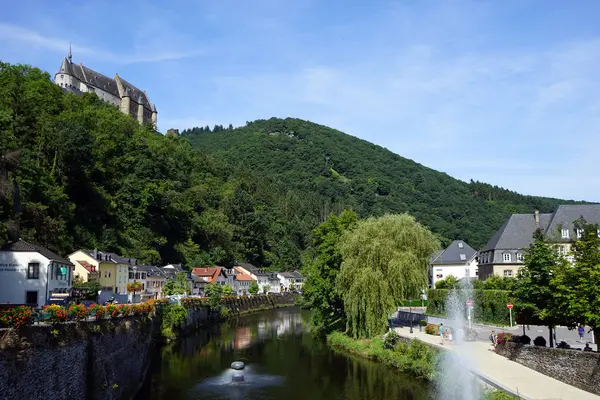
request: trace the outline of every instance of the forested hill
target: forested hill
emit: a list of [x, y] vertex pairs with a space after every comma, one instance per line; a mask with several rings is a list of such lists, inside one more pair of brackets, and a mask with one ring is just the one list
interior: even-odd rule
[[232, 177], [253, 176], [256, 181], [268, 182], [278, 195], [274, 206], [279, 207], [285, 206], [286, 213], [311, 225], [325, 217], [330, 212], [352, 207], [361, 217], [389, 213], [408, 212], [445, 239], [464, 239], [475, 248], [484, 245], [511, 213], [551, 212], [560, 204], [570, 203], [564, 200], [527, 196], [479, 182], [466, 183], [402, 157], [374, 144], [321, 125], [297, 119], [258, 120], [236, 129], [217, 127], [212, 130], [197, 128], [181, 132], [199, 151], [219, 161]]

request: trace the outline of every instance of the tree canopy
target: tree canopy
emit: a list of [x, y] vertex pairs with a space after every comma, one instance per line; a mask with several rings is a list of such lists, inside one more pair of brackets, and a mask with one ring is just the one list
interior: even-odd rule
[[386, 328], [388, 318], [402, 300], [411, 296], [416, 297], [427, 285], [429, 258], [441, 245], [435, 236], [408, 214], [400, 214], [367, 219], [359, 221], [355, 229], [344, 234], [340, 244], [340, 253], [342, 257], [341, 269], [337, 279], [338, 289], [342, 295], [347, 322], [347, 328], [354, 337], [369, 337], [382, 333]]

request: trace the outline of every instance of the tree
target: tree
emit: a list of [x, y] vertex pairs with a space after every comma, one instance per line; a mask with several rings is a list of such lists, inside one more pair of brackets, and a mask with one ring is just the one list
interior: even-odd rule
[[554, 292], [557, 312], [567, 325], [573, 327], [579, 324], [591, 326], [597, 341], [600, 336], [600, 238], [598, 234], [598, 225], [583, 223], [577, 228], [583, 230], [581, 238], [574, 243], [571, 250], [574, 264], [572, 267], [561, 267], [552, 278], [552, 285]]
[[337, 280], [337, 286], [342, 295], [347, 322], [347, 331], [354, 337], [371, 337], [383, 333], [387, 328], [389, 315], [394, 312], [403, 298], [416, 297], [427, 284], [429, 261], [431, 254], [439, 248], [439, 243], [435, 236], [408, 214], [388, 215], [381, 217], [359, 221], [355, 229], [345, 234], [340, 244], [340, 252], [343, 260]]
[[459, 280], [455, 277], [456, 276], [450, 275], [445, 278], [436, 282], [435, 284], [435, 288], [438, 289], [458, 289], [460, 285]]
[[165, 285], [163, 289], [163, 296], [178, 295], [189, 295], [191, 291], [190, 286], [187, 275], [183, 272], [179, 272], [174, 280], [168, 280]]
[[263, 293], [266, 294], [270, 291], [271, 287], [269, 284], [267, 284], [263, 286]]
[[289, 287], [288, 285], [288, 289], [290, 292], [294, 292], [296, 289], [296, 287], [293, 282], [290, 282]]
[[555, 246], [549, 243], [543, 231], [539, 230], [534, 233], [534, 240], [524, 257], [523, 265], [518, 274], [513, 293], [518, 311], [538, 319], [546, 324], [549, 330], [549, 341], [551, 348], [553, 345], [552, 329], [556, 324], [555, 295], [551, 286], [551, 280], [558, 266], [562, 261], [557, 252]]
[[216, 282], [211, 282], [206, 286], [205, 291], [206, 296], [208, 297], [209, 305], [213, 308], [217, 307], [220, 303], [223, 289], [221, 285]]
[[303, 286], [304, 292], [304, 297], [307, 307], [311, 309], [311, 323], [316, 332], [320, 334], [329, 333], [336, 325], [345, 323], [345, 317], [343, 303], [340, 293], [336, 290], [336, 279], [340, 269], [342, 260], [339, 250], [339, 243], [342, 236], [345, 232], [353, 229], [357, 221], [357, 215], [353, 211], [345, 210], [339, 215], [332, 214], [313, 231], [313, 244], [314, 250], [312, 254], [308, 253], [304, 261], [302, 271], [307, 278]]
[[223, 290], [222, 292], [223, 296], [230, 296], [234, 295], [234, 291], [232, 287], [228, 284], [226, 284], [223, 286]]
[[136, 292], [140, 292], [142, 289], [142, 284], [139, 282], [135, 280], [132, 282], [128, 283], [126, 287], [128, 292], [132, 293], [132, 297], [134, 303], [135, 301], [135, 294]]
[[259, 291], [259, 287], [256, 280], [253, 280], [250, 285], [248, 289], [248, 292], [253, 295], [256, 295]]

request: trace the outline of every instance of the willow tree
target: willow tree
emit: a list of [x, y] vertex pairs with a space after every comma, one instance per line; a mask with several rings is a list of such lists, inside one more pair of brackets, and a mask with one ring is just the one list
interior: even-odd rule
[[337, 280], [337, 288], [342, 295], [346, 316], [348, 333], [355, 337], [371, 337], [382, 333], [386, 330], [388, 316], [395, 311], [400, 301], [410, 296], [416, 296], [427, 284], [429, 258], [439, 247], [439, 243], [435, 236], [408, 214], [399, 214], [367, 219], [359, 222], [355, 229], [345, 234], [340, 243], [340, 253], [342, 257], [342, 265]]

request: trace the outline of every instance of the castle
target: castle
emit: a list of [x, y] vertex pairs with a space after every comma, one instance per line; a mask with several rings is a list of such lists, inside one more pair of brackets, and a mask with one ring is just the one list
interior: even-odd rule
[[73, 64], [71, 48], [69, 54], [64, 58], [59, 70], [55, 75], [55, 83], [65, 90], [78, 94], [85, 92], [91, 92], [96, 93], [99, 98], [118, 107], [120, 111], [136, 119], [142, 124], [150, 122], [156, 127], [157, 125], [157, 110], [155, 105], [151, 103], [145, 91], [140, 90], [120, 77], [117, 73], [114, 79], [112, 79], [80, 64]]

